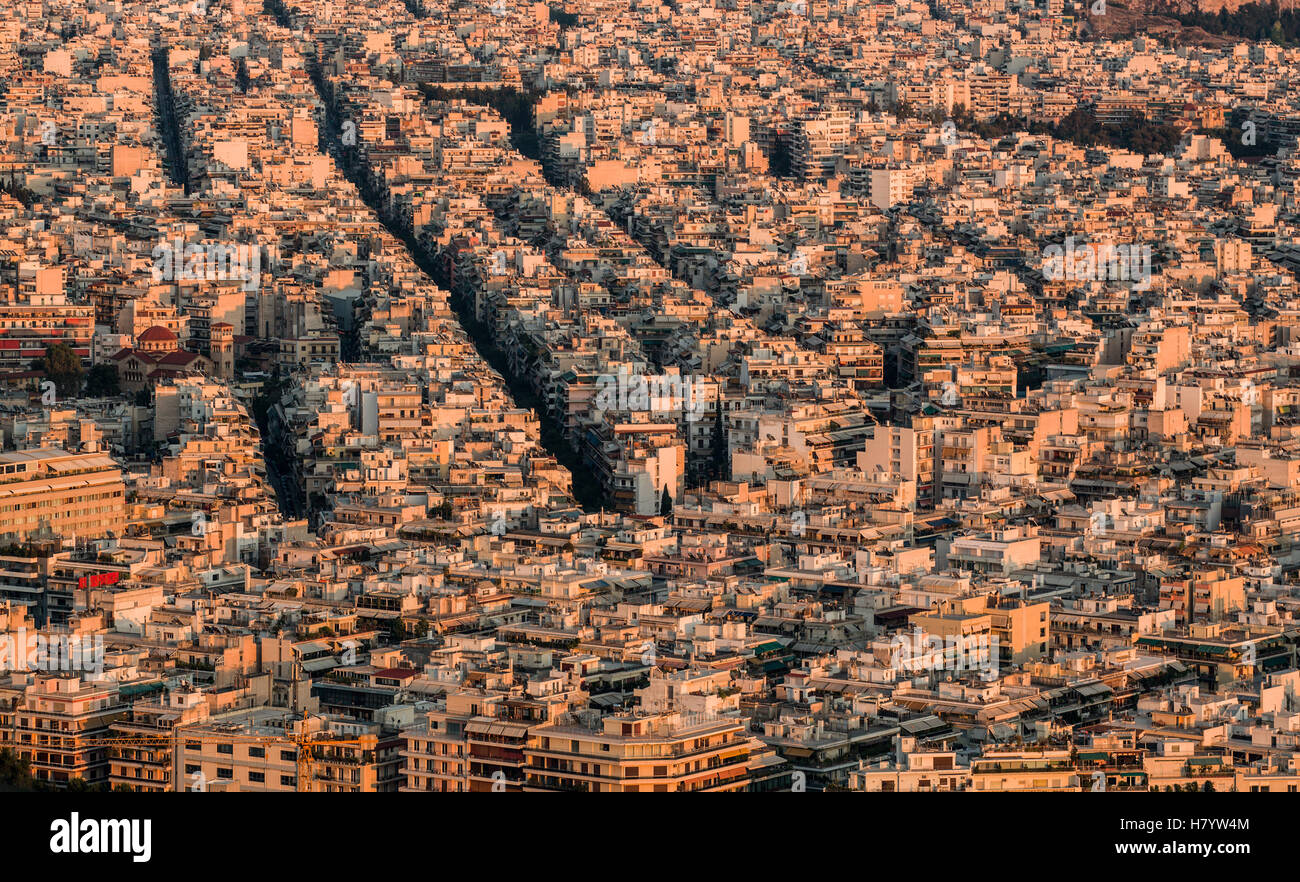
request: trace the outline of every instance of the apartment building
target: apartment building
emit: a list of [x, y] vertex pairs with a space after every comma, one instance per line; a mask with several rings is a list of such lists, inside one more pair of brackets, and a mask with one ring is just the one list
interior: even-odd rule
[[1173, 609], [1177, 623], [1182, 625], [1226, 620], [1234, 613], [1245, 608], [1245, 583], [1243, 577], [1230, 575], [1227, 571], [1217, 569], [1197, 573], [1185, 579], [1163, 581], [1160, 586], [1159, 597], [1161, 608]]
[[404, 792], [468, 792], [470, 788], [468, 765], [467, 725], [476, 715], [472, 697], [461, 693], [450, 693], [446, 698], [447, 710], [429, 711], [424, 721], [412, 727], [402, 730], [403, 785], [400, 789]]
[[396, 735], [382, 732], [379, 726], [338, 718], [308, 717], [280, 708], [264, 707], [210, 717], [207, 721], [178, 727], [175, 738], [178, 745], [176, 788], [232, 792], [396, 792], [400, 783], [400, 742]]
[[172, 690], [154, 699], [140, 698], [131, 704], [129, 715], [111, 725], [111, 737], [114, 742], [109, 748], [109, 783], [114, 789], [125, 788], [140, 792], [173, 792], [187, 789], [199, 779], [178, 780], [176, 767], [178, 734], [181, 727], [202, 723], [208, 718], [210, 709], [203, 692], [188, 685], [181, 689]]
[[872, 437], [866, 440], [864, 449], [857, 457], [858, 468], [869, 474], [878, 472], [898, 476], [906, 480], [915, 482], [917, 506], [921, 508], [933, 508], [940, 498], [939, 464], [936, 458], [936, 438], [937, 434], [934, 418], [915, 418], [910, 426], [876, 426]]
[[0, 745], [13, 750], [19, 758], [29, 763], [31, 772], [36, 781], [64, 789], [74, 778], [93, 784], [108, 782], [112, 773], [107, 741], [112, 735], [112, 725], [128, 715], [128, 707], [115, 680], [91, 681], [77, 674], [14, 672], [5, 691], [11, 695], [9, 708], [0, 721]]
[[967, 536], [952, 540], [947, 550], [947, 559], [951, 567], [961, 570], [985, 574], [1008, 575], [1039, 561], [1041, 553], [1041, 541], [1037, 529], [1031, 526], [996, 531], [982, 536]]
[[0, 249], [0, 371], [10, 372], [27, 370], [31, 362], [44, 356], [49, 346], [64, 344], [89, 365], [94, 327], [94, 306], [70, 303], [64, 289], [64, 267], [42, 266], [20, 259], [14, 252]]
[[1034, 748], [1030, 749], [1010, 749], [987, 750], [982, 756], [970, 758], [970, 789], [979, 792], [1018, 791], [1025, 792], [1078, 792], [1089, 787], [1091, 781], [1082, 784], [1069, 749]]
[[853, 118], [848, 110], [838, 109], [823, 112], [811, 117], [796, 120], [790, 136], [791, 168], [798, 177], [805, 180], [824, 179], [832, 175], [850, 140]]
[[686, 446], [678, 437], [676, 423], [648, 422], [628, 422], [588, 429], [582, 439], [583, 455], [595, 478], [608, 494], [614, 506], [622, 510], [643, 515], [659, 514], [664, 490], [673, 499], [679, 499], [684, 488]]
[[105, 453], [72, 453], [52, 448], [0, 453], [0, 539], [14, 543], [54, 535], [90, 539], [112, 534], [121, 535], [125, 529], [124, 488], [121, 469], [113, 458]]
[[972, 777], [969, 767], [960, 760], [957, 751], [945, 749], [943, 744], [921, 747], [915, 737], [901, 735], [896, 741], [894, 756], [878, 761], [862, 761], [857, 769], [849, 774], [848, 790], [862, 792], [892, 793], [896, 792], [925, 793], [961, 792], [972, 788]]

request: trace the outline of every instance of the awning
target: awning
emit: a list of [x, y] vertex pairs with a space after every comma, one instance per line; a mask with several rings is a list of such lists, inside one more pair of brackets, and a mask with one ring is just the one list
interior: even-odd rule
[[1075, 687], [1075, 690], [1079, 695], [1089, 697], [1107, 694], [1114, 692], [1111, 688], [1101, 683], [1095, 683], [1091, 684], [1087, 684]]
[[465, 726], [466, 734], [472, 734], [518, 738], [522, 737], [527, 734], [530, 726], [526, 724], [489, 721], [472, 721]]

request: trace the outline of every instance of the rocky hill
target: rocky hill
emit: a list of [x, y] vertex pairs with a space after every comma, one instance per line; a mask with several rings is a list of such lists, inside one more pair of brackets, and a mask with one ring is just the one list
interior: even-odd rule
[[[1248, 38], [1229, 34], [1210, 33], [1203, 28], [1182, 23], [1175, 16], [1184, 17], [1197, 13], [1217, 14], [1221, 10], [1233, 13], [1254, 0], [1117, 0], [1109, 4], [1104, 15], [1088, 15], [1089, 28], [1099, 37], [1109, 39], [1122, 39], [1137, 33], [1170, 38], [1175, 44], [1188, 45], [1221, 46], [1230, 45]], [[1300, 10], [1300, 0], [1279, 0], [1278, 8], [1282, 10]]]

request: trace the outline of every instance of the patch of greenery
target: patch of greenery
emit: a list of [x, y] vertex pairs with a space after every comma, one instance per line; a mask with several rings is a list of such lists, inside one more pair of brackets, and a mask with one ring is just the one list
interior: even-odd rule
[[549, 18], [551, 22], [557, 24], [562, 30], [576, 26], [579, 22], [579, 15], [572, 14], [552, 5], [549, 9]]
[[92, 397], [107, 397], [119, 395], [121, 391], [117, 367], [111, 364], [94, 365], [88, 374], [85, 389], [85, 395]]
[[80, 359], [68, 345], [59, 343], [47, 347], [45, 355], [33, 363], [33, 369], [41, 371], [54, 383], [59, 396], [63, 398], [76, 398], [81, 390], [82, 380], [85, 372]]
[[447, 101], [462, 99], [473, 104], [493, 107], [510, 125], [512, 146], [529, 159], [539, 160], [541, 155], [540, 143], [533, 122], [533, 108], [541, 94], [533, 90], [519, 90], [512, 88], [456, 88], [425, 83], [419, 83], [418, 88], [428, 101]]
[[[1055, 124], [1002, 113], [985, 120], [977, 120], [959, 104], [953, 111], [952, 120], [960, 130], [970, 132], [984, 139], [993, 140], [1015, 132], [1046, 135], [1085, 147], [1105, 147], [1128, 150], [1143, 154], [1169, 154], [1181, 139], [1181, 132], [1175, 127], [1153, 122], [1138, 114], [1121, 123], [1107, 124], [1098, 120], [1093, 109], [1085, 106], [1077, 107]], [[896, 114], [925, 118], [905, 105], [895, 107]], [[941, 122], [942, 113], [936, 110], [928, 114], [932, 121]]]
[[1300, 10], [1292, 9], [1282, 10], [1276, 2], [1264, 3], [1256, 2], [1246, 3], [1230, 13], [1224, 6], [1216, 13], [1200, 11], [1182, 12], [1171, 2], [1159, 6], [1151, 11], [1175, 20], [1187, 27], [1198, 27], [1211, 34], [1238, 37], [1262, 42], [1269, 41], [1282, 46], [1292, 45], [1300, 41]]

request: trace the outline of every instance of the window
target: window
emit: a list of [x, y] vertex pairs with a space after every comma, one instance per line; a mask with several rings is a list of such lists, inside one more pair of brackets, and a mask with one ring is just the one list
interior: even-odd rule
[[296, 753], [292, 750], [281, 750], [280, 755], [280, 759], [283, 761], [294, 761], [296, 758]]
[[217, 753], [229, 755], [233, 753], [233, 743], [219, 743], [216, 748]]
[[265, 781], [265, 777], [263, 773], [259, 772], [249, 772], [249, 778], [250, 782], [261, 783]]
[[265, 749], [261, 747], [249, 747], [249, 756], [253, 758], [265, 758]]
[[218, 767], [216, 771], [217, 773], [217, 777], [221, 779], [233, 779], [233, 769], [230, 768]]

